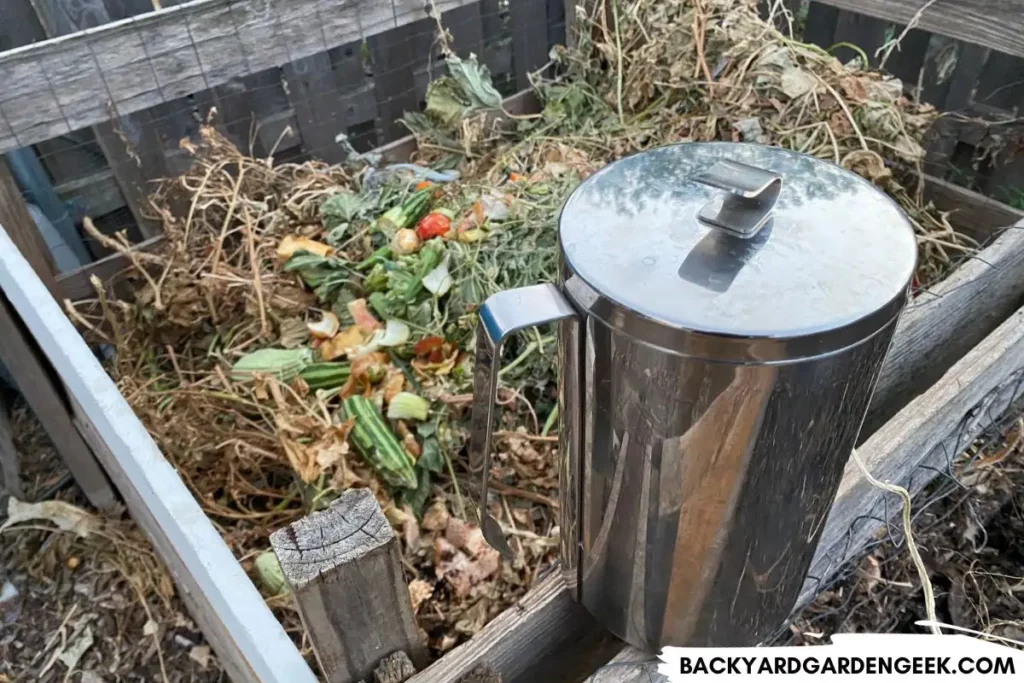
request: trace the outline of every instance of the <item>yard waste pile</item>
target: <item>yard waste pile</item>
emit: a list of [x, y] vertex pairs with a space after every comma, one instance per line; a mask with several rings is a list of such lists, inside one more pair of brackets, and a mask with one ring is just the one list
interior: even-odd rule
[[477, 306], [491, 293], [557, 278], [557, 215], [563, 201], [581, 180], [611, 161], [644, 148], [681, 141], [744, 140], [782, 146], [834, 161], [873, 181], [903, 207], [914, 222], [920, 245], [919, 283], [935, 281], [977, 246], [922, 200], [921, 189], [905, 170], [921, 164], [921, 140], [936, 114], [903, 96], [900, 82], [838, 61], [820, 48], [793, 41], [759, 18], [753, 3], [737, 0], [602, 2], [591, 17], [580, 17], [577, 48], [557, 48], [535, 85], [543, 107], [538, 115], [507, 115], [485, 69], [472, 59], [447, 58], [448, 74], [429, 86], [426, 111], [405, 117], [421, 145], [413, 164], [381, 165], [374, 155], [351, 154], [346, 164], [277, 164], [243, 154], [209, 125], [183, 146], [195, 159], [187, 174], [163, 182], [151, 200], [167, 239], [155, 252], [130, 252], [124, 239], [103, 236], [87, 223], [93, 237], [130, 256], [133, 292], [119, 296], [97, 283], [97, 297], [68, 308], [87, 336], [116, 348], [109, 366], [122, 392], [294, 636], [302, 634], [267, 539], [271, 532], [325, 505], [351, 486], [371, 488], [401, 538], [414, 611], [436, 654], [450, 649], [518, 599], [557, 555], [557, 410], [554, 330], [521, 331], [507, 344], [499, 394], [502, 406], [489, 507], [509, 536], [515, 559], [502, 563], [474, 523], [466, 454]]

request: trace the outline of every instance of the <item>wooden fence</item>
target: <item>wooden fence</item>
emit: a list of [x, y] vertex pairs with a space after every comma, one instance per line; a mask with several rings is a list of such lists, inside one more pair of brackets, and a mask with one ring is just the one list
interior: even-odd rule
[[[175, 164], [174, 138], [124, 123], [140, 115], [153, 125], [188, 112], [194, 125], [211, 103], [227, 109], [234, 96], [263, 92], [245, 87], [245, 79], [277, 75], [288, 106], [278, 123], [298, 130], [295, 156], [344, 153], [336, 134], [354, 130], [336, 104], [349, 92], [340, 85], [339, 66], [359, 50], [363, 82], [373, 81], [373, 144], [394, 136], [395, 100], [418, 103], [417, 73], [407, 60], [427, 58], [426, 52], [410, 56], [411, 46], [434, 29], [422, 5], [391, 4], [390, 17], [374, 2], [195, 0], [190, 3], [0, 53], [0, 82], [13, 86], [0, 93], [0, 112], [8, 145], [39, 147], [90, 126], [119, 191], [131, 207], [132, 169], [149, 169], [131, 137], [133, 131], [157, 135], [153, 163]], [[0, 330], [0, 358], [36, 388], [26, 397], [51, 431], [66, 436], [61, 453], [80, 467], [97, 506], [111, 505], [110, 478], [170, 569], [190, 609], [235, 681], [308, 681], [315, 680], [215, 530], [61, 310], [56, 299], [73, 294], [89, 273], [115, 273], [125, 262], [114, 258], [55, 279], [29, 239], [29, 219], [4, 168], [0, 170]], [[1024, 309], [1016, 309], [1024, 293], [1024, 225], [1021, 212], [934, 178], [925, 179], [928, 196], [945, 208], [960, 208], [955, 224], [992, 244], [934, 288], [902, 318], [869, 411], [860, 455], [877, 475], [917, 490], [949, 465], [948, 457], [997, 424], [1002, 413], [1019, 406], [1024, 392]], [[471, 640], [409, 679], [414, 683], [453, 683], [481, 664], [488, 665], [506, 681], [581, 680], [612, 658], [598, 679], [601, 683], [657, 680], [647, 656], [610, 637], [571, 599], [557, 572], [539, 581], [515, 607], [498, 616]], [[913, 63], [903, 78], [924, 93], [928, 68], [936, 71], [935, 84], [966, 97], [965, 112], [980, 106], [982, 75], [960, 83], [954, 74], [971, 63], [961, 56], [951, 68], [930, 45], [969, 39], [975, 45], [952, 48], [960, 55], [983, 48], [982, 73], [993, 60], [1020, 58], [1024, 3], [1001, 0], [937, 0], [921, 16], [918, 30], [931, 29], [913, 80]], [[800, 601], [807, 601], [887, 525], [897, 509], [853, 465], [846, 472]], [[494, 4], [512, 58], [504, 80], [509, 89], [522, 85], [532, 67], [544, 63], [553, 34], [542, 30], [561, 9], [561, 1], [513, 0]], [[833, 8], [857, 6], [886, 18], [882, 39], [912, 19], [922, 3], [831, 0], [826, 3], [789, 3], [807, 36], [830, 49], [846, 40], [843, 26], [867, 21], [836, 12], [831, 30], [826, 19]], [[365, 672], [372, 652], [360, 649], [345, 624], [327, 614], [312, 637], [325, 654], [346, 651], [347, 676]], [[384, 527], [371, 545], [345, 560], [375, 568], [358, 576], [386, 576], [394, 567]], [[292, 576], [297, 592], [318, 594], [299, 606], [305, 611], [345, 597], [345, 588]], [[402, 612], [400, 584], [383, 587], [353, 582], [361, 597]], [[223, 124], [243, 137], [256, 119], [267, 125], [273, 116], [255, 111], [252, 96]], [[157, 74], [190, 79], [189, 63], [198, 69], [205, 90], [185, 96], [160, 81]], [[109, 103], [107, 118], [96, 112], [91, 90], [74, 90], [76, 72], [83, 88], [97, 87], [79, 71], [95, 67], [105, 76], [100, 102]], [[260, 53], [246, 29], [269, 31], [275, 34], [293, 36], [281, 51]], [[437, 2], [441, 12], [467, 12], [484, 27], [486, 2], [460, 4]], [[402, 619], [395, 617], [387, 642], [418, 653]], [[404, 137], [379, 150], [388, 160], [407, 160], [416, 142]], [[141, 40], [140, 31], [172, 43], [183, 24], [190, 39], [172, 52], [154, 51], [160, 40]], [[180, 53], [196, 60], [164, 72], [154, 69], [161, 56]], [[211, 41], [228, 41], [238, 49], [218, 68], [219, 51], [206, 52]], [[538, 103], [527, 94], [506, 101], [508, 111], [534, 111]], [[21, 111], [30, 96], [50, 99], [34, 121]], [[977, 124], [991, 135], [992, 126], [968, 121], [955, 131], [957, 147]], [[318, 71], [313, 65], [288, 78], [296, 60], [320, 59]], [[405, 85], [382, 97], [384, 79], [392, 74]], [[393, 54], [374, 44], [402, 34]], [[331, 96], [321, 101], [316, 78], [324, 78]], [[296, 95], [300, 75], [308, 76], [307, 96]], [[503, 43], [483, 41], [486, 60]], [[958, 6], [968, 14], [964, 20], [945, 21]], [[107, 18], [117, 18], [112, 0], [103, 0]], [[48, 23], [45, 13], [30, 14], [9, 14]], [[268, 153], [277, 140], [252, 140]], [[941, 170], [956, 154], [932, 158]], [[313, 40], [322, 51], [306, 54], [305, 40]], [[340, 564], [323, 570], [339, 575], [350, 571]], [[323, 30], [348, 23], [350, 34]], [[134, 3], [124, 0], [116, 5], [125, 14]], [[296, 35], [316, 23], [315, 36]], [[982, 10], [992, 25], [971, 18]], [[119, 163], [110, 158], [118, 150], [128, 159]], [[80, 0], [67, 7], [100, 7]], [[136, 38], [145, 58], [130, 49]], [[71, 60], [75, 50], [93, 59]], [[909, 32], [902, 50], [911, 53]]]
[[[349, 147], [365, 151], [407, 134], [398, 118], [422, 107], [427, 84], [440, 73], [436, 12], [453, 37], [453, 47], [462, 57], [474, 52], [490, 69], [499, 89], [508, 94], [528, 86], [528, 73], [547, 62], [550, 46], [564, 41], [564, 0], [247, 0], [195, 0], [187, 3], [163, 2], [164, 9], [155, 13], [150, 0], [4, 0], [0, 25], [0, 56], [0, 153], [31, 146], [60, 196], [108, 232], [136, 225], [135, 240], [154, 236], [158, 228], [143, 215], [148, 181], [181, 172], [188, 161], [178, 142], [195, 136], [211, 108], [216, 106], [218, 126], [241, 148], [282, 161], [317, 158], [336, 163], [345, 157]], [[107, 252], [90, 242], [90, 253], [97, 259]]]
[[[875, 68], [884, 60], [884, 69], [903, 79], [908, 94], [949, 113], [934, 129], [929, 140], [926, 170], [931, 174], [1024, 209], [1024, 157], [1018, 152], [1024, 139], [1024, 127], [1018, 115], [1024, 102], [1024, 10], [1020, 3], [1007, 0], [935, 0], [823, 0], [819, 2], [788, 0], [780, 4], [790, 12], [796, 36], [830, 50], [844, 61], [863, 54]], [[902, 35], [911, 21], [914, 25], [899, 42], [899, 47], [887, 52], [885, 44]], [[778, 7], [775, 12], [779, 26], [787, 22]], [[771, 3], [761, 0], [762, 13], [769, 12]]]
[[[505, 96], [528, 86], [528, 73], [546, 62], [550, 47], [565, 40], [565, 0], [163, 0], [154, 12], [154, 0], [4, 0], [0, 29], [0, 152], [29, 148], [38, 159], [58, 199], [67, 202], [72, 222], [88, 214], [105, 233], [127, 228], [137, 242], [159, 232], [143, 211], [151, 180], [180, 173], [188, 161], [179, 141], [194, 137], [213, 106], [221, 129], [241, 148], [282, 161], [313, 158], [339, 162], [350, 148], [364, 151], [400, 137], [406, 132], [397, 118], [422, 106], [426, 87], [439, 68], [435, 11], [450, 31], [459, 54], [476, 53], [488, 66]], [[882, 60], [883, 44], [902, 34], [908, 22], [916, 23], [885, 60], [885, 68], [902, 78], [912, 93], [944, 110], [962, 115], [942, 120], [929, 144], [928, 173], [1024, 208], [1024, 163], [1017, 154], [1022, 129], [1015, 116], [1024, 90], [1024, 21], [1011, 0], [936, 0], [918, 14], [925, 0], [824, 0], [761, 0], [763, 10], [788, 27], [782, 8], [789, 11], [795, 33], [847, 59], [861, 52], [875, 66]], [[79, 234], [92, 260], [108, 254], [104, 248]]]

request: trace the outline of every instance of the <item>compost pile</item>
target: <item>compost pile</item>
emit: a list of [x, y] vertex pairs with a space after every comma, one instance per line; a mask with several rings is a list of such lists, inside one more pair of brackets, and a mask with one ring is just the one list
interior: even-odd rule
[[[920, 200], [920, 187], [902, 185], [900, 167], [920, 164], [922, 137], [935, 114], [903, 97], [899, 82], [839, 62], [818, 48], [794, 42], [757, 17], [753, 4], [737, 0], [601, 3], [594, 16], [582, 18], [577, 49], [558, 49], [536, 88], [544, 106], [540, 115], [507, 116], [487, 73], [474, 59], [448, 58], [449, 74], [429, 86], [426, 111], [405, 119], [421, 143], [416, 164], [382, 166], [374, 156], [352, 153], [347, 164], [278, 164], [242, 154], [210, 125], [184, 146], [196, 160], [189, 173], [163, 183], [151, 200], [167, 237], [156, 252], [131, 252], [134, 291], [119, 298], [97, 286], [97, 298], [69, 309], [82, 329], [116, 350], [109, 365], [120, 389], [295, 637], [302, 635], [268, 542], [269, 533], [325, 505], [351, 486], [371, 488], [402, 540], [411, 596], [421, 626], [436, 652], [447, 651], [517, 599], [554, 560], [558, 543], [557, 516], [555, 337], [547, 328], [519, 333], [507, 344], [499, 394], [502, 422], [491, 474], [495, 495], [488, 505], [509, 536], [515, 560], [502, 563], [471, 521], [474, 493], [465, 453], [477, 306], [499, 290], [557, 279], [556, 213], [571, 190], [589, 174], [616, 158], [651, 146], [687, 140], [749, 140], [791, 148], [838, 162], [876, 183], [902, 205], [915, 222], [921, 250], [920, 282], [937, 279], [975, 246]], [[95, 238], [127, 254], [127, 242], [91, 232]]]

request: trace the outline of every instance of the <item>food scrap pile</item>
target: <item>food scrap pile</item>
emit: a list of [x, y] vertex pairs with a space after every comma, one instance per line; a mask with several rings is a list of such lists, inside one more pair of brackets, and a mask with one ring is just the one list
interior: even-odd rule
[[940, 277], [975, 246], [921, 199], [919, 187], [902, 185], [900, 168], [920, 164], [922, 137], [935, 114], [903, 97], [900, 82], [839, 62], [818, 48], [793, 41], [759, 18], [753, 3], [739, 0], [600, 3], [595, 15], [581, 18], [576, 49], [558, 48], [535, 86], [543, 107], [539, 114], [512, 116], [476, 59], [447, 58], [448, 73], [428, 89], [426, 111], [405, 118], [421, 145], [413, 164], [382, 165], [375, 156], [352, 153], [346, 164], [278, 164], [243, 154], [209, 125], [197, 141], [182, 142], [195, 160], [187, 174], [164, 182], [151, 200], [167, 239], [155, 252], [129, 252], [125, 239], [91, 235], [131, 258], [134, 290], [119, 297], [97, 284], [97, 298], [68, 308], [88, 336], [115, 349], [109, 368], [123, 393], [241, 561], [251, 571], [290, 632], [302, 637], [267, 539], [271, 532], [327, 504], [349, 487], [371, 488], [401, 538], [414, 608], [433, 649], [442, 653], [472, 634], [521, 595], [557, 556], [555, 337], [550, 329], [522, 331], [507, 344], [498, 399], [503, 407], [492, 476], [491, 514], [504, 526], [516, 558], [502, 564], [472, 522], [473, 489], [465, 458], [477, 306], [492, 292], [557, 279], [556, 214], [579, 181], [617, 157], [653, 146], [688, 140], [747, 140], [788, 147], [838, 162], [877, 183], [907, 210], [919, 233], [922, 283]]

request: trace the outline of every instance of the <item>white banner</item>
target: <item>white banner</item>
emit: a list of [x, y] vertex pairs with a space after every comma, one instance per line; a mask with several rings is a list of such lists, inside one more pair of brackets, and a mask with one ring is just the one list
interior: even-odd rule
[[911, 681], [955, 680], [959, 682], [1024, 681], [1024, 651], [965, 635], [897, 634], [835, 634], [830, 645], [798, 647], [702, 648], [666, 647], [660, 655], [658, 671], [673, 683], [683, 683], [699, 678], [721, 681], [781, 680], [797, 682], [816, 683], [824, 679], [837, 678], [850, 683], [897, 679]]

